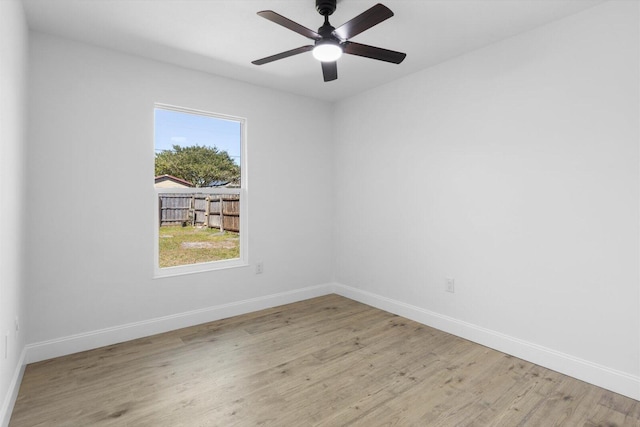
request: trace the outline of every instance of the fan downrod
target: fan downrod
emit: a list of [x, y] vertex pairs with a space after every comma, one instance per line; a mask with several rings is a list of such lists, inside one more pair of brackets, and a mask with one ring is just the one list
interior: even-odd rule
[[326, 17], [330, 15], [336, 10], [336, 6], [337, 0], [316, 0], [316, 10], [322, 15]]

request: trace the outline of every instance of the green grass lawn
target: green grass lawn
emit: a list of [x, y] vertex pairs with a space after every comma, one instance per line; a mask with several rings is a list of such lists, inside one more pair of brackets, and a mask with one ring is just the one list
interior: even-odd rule
[[159, 232], [159, 264], [160, 268], [230, 259], [239, 258], [239, 233], [226, 231], [222, 233], [216, 228], [197, 228], [189, 226], [162, 226]]

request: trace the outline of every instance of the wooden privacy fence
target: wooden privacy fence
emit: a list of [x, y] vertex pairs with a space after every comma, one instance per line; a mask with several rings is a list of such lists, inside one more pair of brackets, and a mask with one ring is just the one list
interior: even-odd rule
[[239, 195], [233, 194], [200, 194], [160, 193], [159, 198], [159, 210], [160, 226], [175, 225], [182, 225], [203, 226], [236, 232], [240, 232], [240, 204]]

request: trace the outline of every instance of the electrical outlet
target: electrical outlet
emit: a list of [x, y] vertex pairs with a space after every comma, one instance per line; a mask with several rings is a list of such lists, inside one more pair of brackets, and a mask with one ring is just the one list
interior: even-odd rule
[[262, 274], [263, 272], [263, 263], [264, 262], [260, 261], [256, 263], [255, 268], [255, 274]]
[[445, 289], [447, 292], [454, 293], [455, 291], [455, 286], [454, 279], [452, 278], [446, 278], [445, 281]]

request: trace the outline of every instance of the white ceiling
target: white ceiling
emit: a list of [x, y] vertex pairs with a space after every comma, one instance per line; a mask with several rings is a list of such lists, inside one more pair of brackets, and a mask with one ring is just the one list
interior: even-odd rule
[[[256, 12], [270, 9], [316, 31], [324, 19], [315, 11], [315, 0], [23, 0], [29, 28], [41, 31], [260, 85], [330, 101], [335, 101], [391, 81], [502, 39], [530, 30], [596, 5], [605, 0], [381, 0], [396, 16], [354, 37], [353, 41], [408, 53], [405, 61], [399, 65], [346, 55], [338, 61], [338, 81], [323, 83], [320, 65], [309, 52], [261, 66], [250, 64], [253, 60], [308, 44], [310, 40], [258, 16]], [[338, 0], [337, 10], [329, 19], [336, 28], [375, 4], [376, 0]]]

